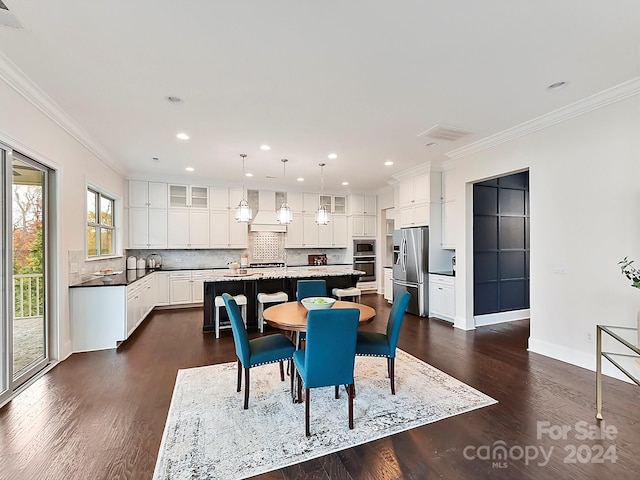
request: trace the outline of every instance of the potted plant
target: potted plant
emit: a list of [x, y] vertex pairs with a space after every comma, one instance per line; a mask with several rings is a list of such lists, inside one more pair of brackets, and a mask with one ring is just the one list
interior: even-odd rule
[[[640, 288], [640, 270], [637, 269], [632, 265], [634, 261], [627, 258], [629, 257], [624, 257], [624, 259], [617, 263], [620, 265], [621, 271], [628, 279], [632, 281], [631, 287]], [[638, 336], [638, 345], [640, 345], [640, 312], [638, 312], [637, 320]]]

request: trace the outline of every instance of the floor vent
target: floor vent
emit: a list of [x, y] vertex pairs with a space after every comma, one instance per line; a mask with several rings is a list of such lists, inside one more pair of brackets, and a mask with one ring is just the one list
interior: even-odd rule
[[417, 135], [419, 137], [427, 137], [440, 140], [454, 141], [464, 137], [475, 132], [463, 129], [444, 125], [436, 125], [429, 129], [424, 131]]

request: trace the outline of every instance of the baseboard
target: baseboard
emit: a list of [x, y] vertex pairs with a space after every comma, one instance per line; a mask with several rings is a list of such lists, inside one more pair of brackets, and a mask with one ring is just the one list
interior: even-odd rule
[[474, 316], [475, 323], [476, 327], [496, 324], [518, 320], [521, 320], [530, 318], [530, 309], [522, 309], [520, 310], [514, 310], [505, 312], [501, 312], [483, 315]]
[[[596, 368], [595, 349], [595, 343], [593, 346], [593, 352], [592, 354], [543, 341], [529, 338], [529, 342], [528, 351], [549, 357], [569, 364], [595, 372]], [[628, 383], [633, 383], [627, 376], [603, 358], [602, 369], [602, 373], [607, 376], [622, 380]], [[595, 386], [595, 377], [594, 379], [594, 388]]]

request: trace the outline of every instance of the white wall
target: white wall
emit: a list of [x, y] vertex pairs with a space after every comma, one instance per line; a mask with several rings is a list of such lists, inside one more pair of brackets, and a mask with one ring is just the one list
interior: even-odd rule
[[[617, 263], [626, 255], [640, 263], [640, 122], [640, 94], [630, 97], [499, 145], [456, 160], [456, 198], [465, 200], [456, 202], [458, 234], [456, 298], [456, 326], [473, 329], [472, 201], [471, 183], [525, 169], [530, 171], [531, 229], [531, 317], [530, 350], [588, 368], [595, 368], [595, 343], [585, 340], [588, 333], [595, 337], [595, 324], [635, 326], [637, 312], [640, 308], [640, 290], [634, 289], [621, 273]], [[554, 272], [559, 265], [566, 265], [566, 274]]]
[[85, 250], [85, 225], [86, 183], [91, 182], [117, 197], [122, 198], [124, 193], [124, 179], [111, 168], [101, 161], [86, 148], [5, 82], [0, 79], [0, 140], [16, 150], [56, 170], [58, 182], [58, 215], [57, 222], [58, 234], [56, 250], [51, 262], [56, 272], [58, 330], [56, 334], [59, 350], [56, 357], [63, 359], [71, 353], [71, 330], [69, 322], [68, 287], [68, 270], [67, 251]]

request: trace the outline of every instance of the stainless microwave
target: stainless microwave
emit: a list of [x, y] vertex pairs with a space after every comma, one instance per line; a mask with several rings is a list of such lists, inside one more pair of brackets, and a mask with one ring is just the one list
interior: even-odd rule
[[354, 257], [359, 256], [375, 256], [375, 240], [355, 239], [357, 240], [353, 240], [353, 253]]

